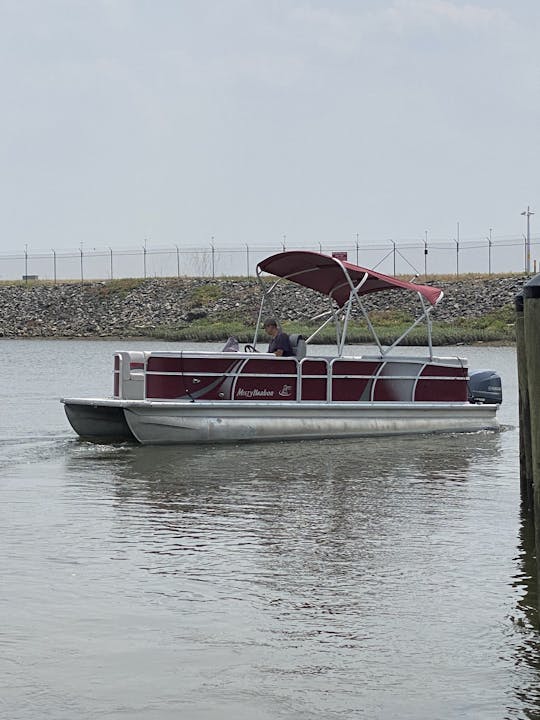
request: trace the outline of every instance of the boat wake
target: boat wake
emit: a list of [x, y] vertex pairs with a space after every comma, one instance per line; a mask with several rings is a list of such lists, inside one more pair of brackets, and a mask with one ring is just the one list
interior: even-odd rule
[[67, 448], [77, 442], [70, 433], [63, 435], [54, 434], [49, 435], [4, 437], [0, 442], [0, 471], [20, 465], [27, 465], [41, 463], [56, 459], [65, 455]]

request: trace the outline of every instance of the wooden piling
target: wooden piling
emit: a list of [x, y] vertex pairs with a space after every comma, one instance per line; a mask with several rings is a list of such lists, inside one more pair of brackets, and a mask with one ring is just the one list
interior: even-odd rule
[[540, 511], [540, 275], [536, 275], [524, 285], [523, 291], [524, 303], [524, 330], [530, 422], [531, 444], [531, 463], [533, 487], [537, 551], [540, 560]]
[[523, 291], [515, 297], [516, 322], [515, 326], [518, 374], [519, 402], [519, 442], [521, 498], [525, 508], [529, 511], [533, 510], [534, 499], [533, 494], [532, 452], [531, 443], [531, 426], [528, 381], [526, 347], [524, 323], [524, 302]]
[[536, 561], [538, 572], [537, 577], [540, 582], [540, 274], [535, 276], [525, 284], [523, 289], [524, 309], [524, 333], [530, 424], [531, 448], [531, 464], [533, 491], [534, 530], [536, 550]]

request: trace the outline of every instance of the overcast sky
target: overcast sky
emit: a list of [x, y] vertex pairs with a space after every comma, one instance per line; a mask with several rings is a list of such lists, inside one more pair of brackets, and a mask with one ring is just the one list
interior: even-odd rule
[[[491, 226], [494, 238], [519, 237], [525, 230], [524, 208], [540, 211], [540, 2], [533, 0], [206, 0], [0, 0], [0, 44], [2, 161], [0, 165], [1, 252], [58, 248], [139, 246], [145, 237], [150, 246], [199, 246], [214, 236], [216, 246], [279, 244], [285, 235], [288, 247], [350, 241], [358, 233], [361, 242], [403, 241], [410, 238], [454, 238], [459, 221], [462, 240], [486, 236]], [[530, 218], [534, 236], [537, 216]]]

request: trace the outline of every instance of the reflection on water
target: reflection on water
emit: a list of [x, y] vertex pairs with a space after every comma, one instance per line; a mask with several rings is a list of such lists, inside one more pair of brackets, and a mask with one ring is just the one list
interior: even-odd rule
[[524, 707], [525, 717], [536, 720], [540, 717], [540, 635], [536, 630], [538, 626], [538, 583], [534, 531], [534, 523], [532, 514], [524, 510], [521, 515], [520, 542], [518, 549], [518, 566], [512, 585], [519, 594], [516, 610], [510, 617], [514, 632], [518, 639], [516, 643], [514, 659], [517, 672], [524, 665], [532, 671], [530, 682], [524, 687], [517, 681], [516, 686], [516, 696], [522, 702]]
[[[508, 656], [506, 631], [492, 638], [489, 632], [501, 600], [496, 594], [486, 600], [484, 582], [478, 582], [479, 568], [488, 573], [499, 571], [486, 535], [493, 536], [493, 514], [489, 498], [500, 462], [504, 436], [480, 433], [450, 436], [205, 447], [158, 448], [131, 446], [112, 448], [80, 444], [67, 459], [74, 492], [109, 498], [113, 507], [116, 538], [139, 548], [141, 566], [154, 580], [153, 591], [165, 604], [196, 603], [207, 614], [223, 612], [232, 625], [219, 628], [219, 638], [208, 642], [215, 648], [258, 648], [256, 665], [246, 672], [259, 693], [261, 681], [277, 704], [293, 702], [295, 715], [304, 711], [292, 699], [293, 691], [311, 694], [309, 715], [352, 712], [360, 706], [369, 708], [371, 717], [379, 705], [401, 717], [451, 717], [459, 706], [462, 717], [477, 717], [499, 703], [501, 709], [514, 707], [502, 691], [499, 695], [497, 673], [486, 664], [485, 655]], [[477, 683], [490, 689], [484, 699], [477, 697]], [[441, 701], [454, 710], [441, 713]], [[435, 676], [431, 668], [442, 665], [444, 669]], [[242, 624], [241, 641], [235, 624]], [[333, 687], [333, 699], [324, 696]]]
[[386, 477], [404, 476], [427, 478], [464, 479], [471, 465], [488, 459], [496, 463], [496, 456], [500, 451], [500, 434], [487, 432], [436, 436], [402, 436], [390, 438], [362, 438], [354, 440], [338, 440], [204, 446], [140, 446], [135, 444], [111, 445], [95, 445], [83, 442], [77, 443], [67, 460], [75, 469], [78, 464], [99, 461], [114, 461], [113, 474], [120, 480], [130, 483], [146, 482], [152, 488], [162, 482], [172, 482], [171, 492], [182, 486], [182, 482], [195, 479], [199, 481], [219, 477], [221, 482], [249, 479], [276, 481], [293, 481], [297, 479], [322, 480], [365, 479], [375, 466]]
[[[455, 486], [468, 480], [485, 461], [495, 465], [501, 449], [500, 436], [491, 432], [451, 436], [412, 438], [406, 437], [357, 440], [224, 446], [145, 447], [127, 444], [119, 447], [79, 443], [67, 458], [67, 467], [78, 488], [83, 482], [90, 493], [102, 493], [99, 465], [104, 467], [108, 491], [113, 487], [117, 510], [146, 512], [171, 518], [171, 513], [179, 512], [178, 520], [184, 522], [186, 513], [209, 512], [209, 497], [219, 507], [220, 517], [238, 516], [237, 520], [244, 520], [247, 505], [258, 518], [281, 521], [284, 512], [308, 512], [311, 523], [332, 513], [346, 516], [358, 512], [379, 522], [386, 517], [396, 520], [404, 510], [404, 500], [414, 495], [415, 503], [407, 512], [422, 512], [424, 504], [438, 504], [441, 494], [451, 496], [454, 502], [465, 502], [468, 496], [455, 492]], [[295, 523], [290, 523], [290, 532], [294, 531]]]

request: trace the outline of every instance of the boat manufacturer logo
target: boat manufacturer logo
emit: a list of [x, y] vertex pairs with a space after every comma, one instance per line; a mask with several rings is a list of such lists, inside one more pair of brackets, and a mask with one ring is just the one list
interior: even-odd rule
[[292, 395], [292, 386], [290, 385], [286, 385], [286, 383], [280, 391], [279, 390], [279, 395], [282, 397], [291, 397]]
[[239, 388], [236, 393], [236, 397], [253, 398], [265, 398], [274, 396], [274, 391], [266, 389], [259, 389], [255, 388], [253, 389], [249, 389]]

